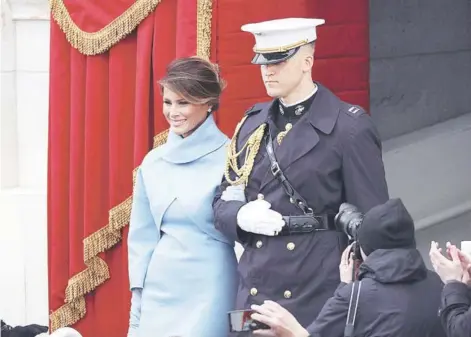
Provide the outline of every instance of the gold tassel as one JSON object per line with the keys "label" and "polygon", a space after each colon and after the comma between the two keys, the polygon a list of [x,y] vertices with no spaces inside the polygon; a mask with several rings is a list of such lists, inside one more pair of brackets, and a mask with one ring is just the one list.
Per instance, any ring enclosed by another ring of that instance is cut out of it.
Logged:
{"label": "gold tassel", "polygon": [[[237,146],[237,137],[240,129],[247,117],[246,115],[237,125],[233,136],[228,147],[225,171],[223,172],[228,183],[234,186],[239,185],[246,184],[251,173],[256,155],[258,154],[265,130],[266,124],[261,124],[250,136],[246,143],[242,147],[240,151],[237,151],[236,144]],[[245,159],[243,164],[240,168],[237,161],[245,150]],[[230,170],[236,175],[235,179],[231,179]]]}
{"label": "gold tassel", "polygon": [[287,123],[285,127],[285,131],[281,131],[277,136],[277,141],[280,146],[283,139],[292,128],[292,124],[291,123]]}

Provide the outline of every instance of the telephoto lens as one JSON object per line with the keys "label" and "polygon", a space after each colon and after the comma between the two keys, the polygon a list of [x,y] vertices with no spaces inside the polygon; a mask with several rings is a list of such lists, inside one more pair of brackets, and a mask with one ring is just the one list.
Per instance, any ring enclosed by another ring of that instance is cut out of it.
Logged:
{"label": "telephoto lens", "polygon": [[340,206],[338,214],[335,217],[334,221],[336,227],[347,235],[351,238],[356,238],[357,231],[361,224],[362,223],[364,214],[360,212],[356,206],[346,203],[344,203]]}

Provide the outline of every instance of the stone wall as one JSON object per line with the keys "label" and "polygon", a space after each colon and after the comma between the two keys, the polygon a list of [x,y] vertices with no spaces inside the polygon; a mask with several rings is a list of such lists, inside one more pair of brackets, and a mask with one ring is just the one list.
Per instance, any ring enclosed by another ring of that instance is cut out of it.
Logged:
{"label": "stone wall", "polygon": [[378,126],[381,135],[384,140],[428,126],[471,112],[471,1],[467,0],[370,0],[370,96],[371,112]]}

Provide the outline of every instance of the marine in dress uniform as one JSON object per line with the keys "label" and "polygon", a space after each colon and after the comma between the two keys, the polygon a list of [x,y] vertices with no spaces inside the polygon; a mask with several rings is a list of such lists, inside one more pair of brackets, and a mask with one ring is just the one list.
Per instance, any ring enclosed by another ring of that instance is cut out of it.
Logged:
{"label": "marine in dress uniform", "polygon": [[[310,90],[298,94],[305,97],[299,101],[288,104],[283,97],[274,97],[273,101],[257,104],[249,109],[237,127],[229,148],[225,176],[213,203],[215,226],[229,238],[239,242],[245,247],[238,268],[240,277],[236,309],[249,309],[252,304],[259,304],[268,299],[276,301],[292,313],[304,327],[310,324],[334,292],[340,281],[338,267],[341,255],[347,244],[347,236],[335,228],[333,219],[343,201],[354,204],[363,212],[389,199],[382,158],[380,139],[369,115],[360,107],[343,102],[319,82],[313,82],[309,71]],[[264,67],[295,62],[300,49],[316,40],[316,27],[325,20],[292,18],[245,25],[242,30],[253,33],[256,41],[254,63]],[[278,79],[294,80],[287,75]],[[292,71],[293,77],[301,73]],[[282,66],[277,71],[284,71]]]}

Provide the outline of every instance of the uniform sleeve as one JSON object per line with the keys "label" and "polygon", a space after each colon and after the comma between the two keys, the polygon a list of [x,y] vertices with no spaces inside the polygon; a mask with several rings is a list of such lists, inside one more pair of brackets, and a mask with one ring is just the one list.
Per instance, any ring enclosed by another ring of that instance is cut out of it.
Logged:
{"label": "uniform sleeve", "polygon": [[138,169],[134,188],[128,240],[128,257],[130,284],[130,288],[143,288],[145,277],[150,259],[159,239],[159,234],[151,213],[149,201],[147,196],[143,179],[141,169]]}
{"label": "uniform sleeve", "polygon": [[471,300],[469,295],[470,289],[466,284],[459,282],[445,284],[442,294],[442,308],[440,318],[441,316],[442,324],[448,337],[467,337],[471,336]]}
{"label": "uniform sleeve", "polygon": [[345,136],[343,147],[343,176],[346,200],[347,202],[356,206],[364,213],[375,206],[386,202],[389,198],[382,155],[381,141],[376,129],[369,115],[364,114],[354,119],[350,134]]}
{"label": "uniform sleeve", "polygon": [[348,284],[341,283],[337,289],[333,297],[328,300],[315,320],[307,329],[307,330],[311,337],[321,337],[325,336],[334,337],[343,337],[347,317],[350,295],[352,288],[352,284]]}
{"label": "uniform sleeve", "polygon": [[229,240],[244,243],[244,242],[249,234],[238,227],[237,220],[237,214],[240,209],[245,203],[241,201],[235,200],[225,201],[221,199],[223,191],[230,185],[224,176],[221,185],[220,185],[213,201],[213,207],[215,223],[215,227],[226,236]]}

